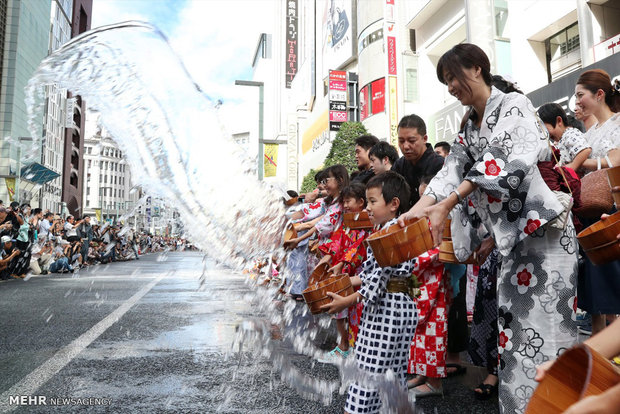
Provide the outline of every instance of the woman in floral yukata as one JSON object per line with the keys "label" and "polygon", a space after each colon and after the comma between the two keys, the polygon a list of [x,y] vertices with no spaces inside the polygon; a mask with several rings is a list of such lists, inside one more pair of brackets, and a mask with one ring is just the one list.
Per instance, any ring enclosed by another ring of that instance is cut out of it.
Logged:
{"label": "woman in floral yukata", "polygon": [[[545,183],[537,167],[538,161],[549,159],[546,129],[535,115],[535,109],[525,96],[517,93],[504,93],[493,87],[488,58],[480,48],[472,44],[458,44],[442,56],[437,67],[437,77],[463,105],[471,106],[470,116],[445,162],[444,166],[429,185],[420,201],[398,221],[425,216],[429,216],[435,241],[439,244],[445,221],[451,210],[471,194],[478,215],[493,239],[501,256],[501,270],[498,276],[499,338],[500,369],[499,406],[502,413],[523,413],[536,386],[534,379],[537,365],[556,356],[577,343],[577,329],[575,323],[577,256],[575,230],[570,219],[558,227],[550,224],[563,210],[563,206]],[[469,252],[455,252],[460,261],[475,249],[480,240],[472,235]],[[453,240],[455,223],[468,227],[468,214],[460,214],[452,220]],[[472,233],[460,232],[461,237]]]}

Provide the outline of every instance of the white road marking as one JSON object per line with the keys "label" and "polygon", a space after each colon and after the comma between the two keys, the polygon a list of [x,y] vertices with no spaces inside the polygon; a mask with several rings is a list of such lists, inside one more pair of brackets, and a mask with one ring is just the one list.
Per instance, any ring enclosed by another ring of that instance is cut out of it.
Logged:
{"label": "white road marking", "polygon": [[0,413],[9,412],[18,407],[9,405],[9,396],[31,396],[46,382],[63,368],[111,326],[115,323],[145,295],[160,281],[168,274],[162,274],[139,291],[126,301],[114,311],[86,332],[62,349],[19,382],[9,389],[0,395]]}

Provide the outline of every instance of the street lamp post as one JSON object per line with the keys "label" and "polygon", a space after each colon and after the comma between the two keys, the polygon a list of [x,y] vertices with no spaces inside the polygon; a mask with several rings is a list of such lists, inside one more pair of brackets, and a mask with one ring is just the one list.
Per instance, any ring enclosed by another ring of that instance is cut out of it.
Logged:
{"label": "street lamp post", "polygon": [[253,86],[259,88],[259,120],[258,143],[258,179],[263,181],[263,166],[264,162],[263,145],[263,121],[264,93],[264,82],[257,81],[235,80],[235,85],[244,86]]}
{"label": "street lamp post", "polygon": [[20,145],[18,147],[17,172],[17,177],[15,185],[15,200],[21,202],[20,197],[20,192],[21,172],[21,166],[22,150],[21,146],[22,142],[27,141],[33,142],[31,137],[19,137],[18,140]]}

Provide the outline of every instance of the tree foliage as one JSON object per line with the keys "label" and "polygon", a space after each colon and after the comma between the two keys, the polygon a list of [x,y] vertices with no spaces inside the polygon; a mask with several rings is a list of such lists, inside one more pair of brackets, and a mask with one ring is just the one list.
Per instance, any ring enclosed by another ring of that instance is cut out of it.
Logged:
{"label": "tree foliage", "polygon": [[346,122],[343,123],[334,140],[322,167],[315,169],[311,169],[302,181],[302,186],[300,190],[303,193],[311,191],[315,188],[314,176],[320,169],[338,164],[344,165],[350,173],[358,169],[355,160],[355,139],[360,136],[368,133],[363,124],[358,122]]}

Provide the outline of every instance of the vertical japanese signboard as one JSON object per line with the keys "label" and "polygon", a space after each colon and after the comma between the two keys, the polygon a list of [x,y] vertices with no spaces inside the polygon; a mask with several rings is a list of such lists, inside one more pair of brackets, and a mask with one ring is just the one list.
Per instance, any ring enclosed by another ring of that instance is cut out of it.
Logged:
{"label": "vertical japanese signboard", "polygon": [[298,16],[298,0],[286,0],[286,41],[285,49],[287,58],[285,60],[285,87],[291,89],[291,84],[297,72],[298,66]]}
{"label": "vertical japanese signboard", "polygon": [[329,75],[329,131],[339,131],[341,124],[347,121],[347,72],[330,70]]}
{"label": "vertical japanese signboard", "polygon": [[398,143],[397,127],[398,125],[398,109],[397,86],[397,44],[395,20],[395,0],[385,0],[385,15],[384,13],[386,28],[385,33],[387,57],[387,73],[388,77],[387,88],[389,107],[390,143],[396,147]]}

